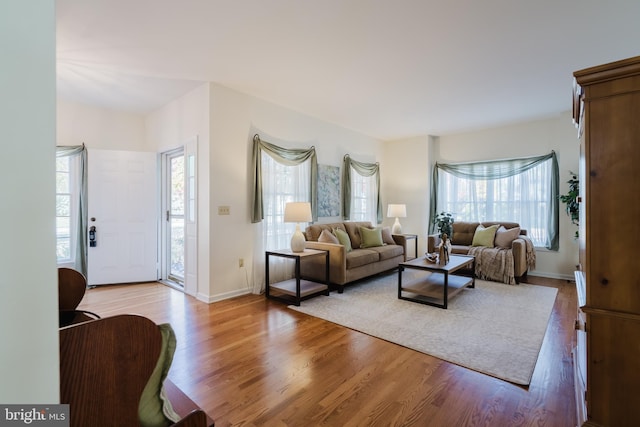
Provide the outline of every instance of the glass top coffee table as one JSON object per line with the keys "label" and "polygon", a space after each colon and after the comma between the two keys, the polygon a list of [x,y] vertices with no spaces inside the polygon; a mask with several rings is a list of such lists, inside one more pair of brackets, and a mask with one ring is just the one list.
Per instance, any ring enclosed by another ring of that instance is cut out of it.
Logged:
{"label": "glass top coffee table", "polygon": [[[448,264],[442,264],[428,261],[424,256],[399,264],[398,273],[398,298],[446,309],[449,299],[467,287],[475,288],[475,257],[464,255],[451,255]],[[420,273],[402,277],[406,269],[420,270]]]}

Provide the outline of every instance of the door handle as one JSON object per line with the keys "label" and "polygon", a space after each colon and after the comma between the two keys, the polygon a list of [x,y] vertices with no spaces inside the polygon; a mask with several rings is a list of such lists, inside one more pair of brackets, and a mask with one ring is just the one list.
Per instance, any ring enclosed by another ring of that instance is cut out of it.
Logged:
{"label": "door handle", "polygon": [[91,247],[95,247],[97,246],[96,235],[96,228],[95,226],[91,226],[89,230],[89,246]]}

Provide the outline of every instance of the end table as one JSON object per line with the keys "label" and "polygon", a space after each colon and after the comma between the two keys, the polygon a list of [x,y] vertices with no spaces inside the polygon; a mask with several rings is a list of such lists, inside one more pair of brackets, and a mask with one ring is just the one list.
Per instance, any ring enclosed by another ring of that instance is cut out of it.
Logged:
{"label": "end table", "polygon": [[[281,249],[283,250],[266,251],[265,260],[265,294],[267,298],[278,300],[287,303],[292,303],[297,306],[300,306],[300,302],[321,294],[329,295],[329,251],[325,250],[306,249],[302,252],[293,252],[289,249]],[[270,283],[269,262],[271,256],[295,259],[295,278],[275,283]],[[301,271],[300,266],[302,258],[311,257],[322,256],[325,258],[325,283],[301,278]]]}
{"label": "end table", "polygon": [[404,237],[406,241],[414,239],[414,246],[415,248],[414,253],[414,257],[409,257],[409,256],[405,254],[406,261],[412,260],[413,259],[418,258],[418,235],[416,234],[406,234],[402,233],[404,234],[398,234]]}

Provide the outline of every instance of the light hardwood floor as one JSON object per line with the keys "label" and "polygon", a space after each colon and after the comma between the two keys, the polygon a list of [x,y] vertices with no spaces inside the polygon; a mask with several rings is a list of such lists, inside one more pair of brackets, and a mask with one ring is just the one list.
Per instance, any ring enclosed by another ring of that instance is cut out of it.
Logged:
{"label": "light hardwood floor", "polygon": [[493,426],[576,426],[571,353],[576,302],[575,283],[529,276],[528,283],[557,287],[559,291],[530,387],[518,386],[441,360],[289,309],[283,304],[255,295],[248,295],[207,305],[159,283],[99,287],[88,291],[80,307],[106,316],[124,313],[141,314],[159,323],[170,322],[176,332],[178,344],[169,377],[213,418],[218,426],[240,425],[247,426]]}

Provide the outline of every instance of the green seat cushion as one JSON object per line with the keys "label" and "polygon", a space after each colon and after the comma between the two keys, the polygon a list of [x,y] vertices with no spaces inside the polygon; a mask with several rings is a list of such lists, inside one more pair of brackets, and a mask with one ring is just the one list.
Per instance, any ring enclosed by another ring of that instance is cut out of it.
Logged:
{"label": "green seat cushion", "polygon": [[472,246],[494,247],[494,240],[495,236],[498,226],[494,225],[486,228],[479,224],[475,232],[473,237]]}
{"label": "green seat cushion", "polygon": [[364,227],[360,227],[361,243],[360,248],[367,248],[372,247],[383,246],[382,229],[378,228],[371,229]]}
{"label": "green seat cushion", "polygon": [[138,413],[140,424],[144,427],[161,427],[168,426],[180,420],[180,416],[176,414],[166,396],[163,388],[163,384],[168,374],[176,347],[176,339],[175,334],[170,324],[162,324],[158,326],[162,336],[162,345],[159,357],[156,365],[142,393],[139,405]]}

